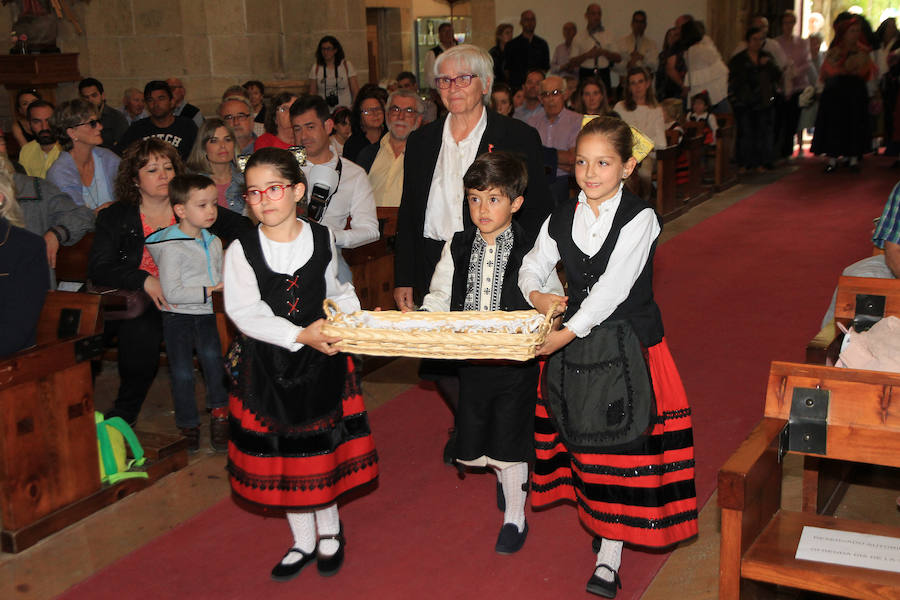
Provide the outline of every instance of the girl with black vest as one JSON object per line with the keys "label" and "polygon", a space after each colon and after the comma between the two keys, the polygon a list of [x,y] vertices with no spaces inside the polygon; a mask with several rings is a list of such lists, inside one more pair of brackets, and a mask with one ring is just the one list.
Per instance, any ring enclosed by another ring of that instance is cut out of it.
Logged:
{"label": "girl with black vest", "polygon": [[[518,287],[535,308],[545,312],[554,302],[567,301],[562,329],[552,332],[537,353],[551,355],[543,370],[535,424],[536,463],[532,483],[532,506],[543,506],[562,500],[576,501],[581,522],[595,537],[593,549],[598,556],[586,590],[612,599],[621,585],[618,575],[623,543],[659,549],[677,543],[697,534],[697,514],[690,407],[664,337],[660,312],[654,300],[652,285],[653,260],[661,221],[651,207],[622,186],[636,168],[631,127],[613,117],[599,117],[585,126],[576,141],[575,176],[581,191],[577,199],[559,206],[543,225],[534,248],[524,257]],[[540,292],[540,283],[561,259],[569,282],[567,298]]]}
{"label": "girl with black vest", "polygon": [[[463,311],[526,310],[530,308],[518,287],[518,270],[530,246],[522,229],[511,217],[522,206],[528,175],[525,163],[508,152],[498,152],[480,154],[463,177],[466,202],[474,226],[456,233],[444,247],[430,284],[430,290],[423,300],[422,309],[432,311]],[[533,456],[533,428],[538,376],[538,363],[533,360],[523,363],[496,361],[464,362],[459,368],[460,390],[456,424],[456,462],[467,467],[487,467],[495,471],[499,480],[497,494],[498,507],[504,510],[504,519],[495,547],[499,554],[513,554],[524,544],[528,531],[525,515],[528,463]]]}
{"label": "girl with black vest", "polygon": [[259,228],[243,235],[229,247],[224,263],[224,296],[226,312],[242,333],[227,355],[233,382],[229,403],[231,429],[227,461],[234,493],[255,504],[285,509],[294,543],[270,573],[274,581],[290,580],[315,558],[321,576],[334,575],[342,566],[345,542],[336,502],[342,494],[374,481],[378,473],[377,459],[352,358],[337,351],[333,344],[340,340],[323,335],[323,299],[332,298],[344,312],[357,311],[361,307],[351,284],[338,282],[334,236],[322,225],[296,217],[296,205],[306,197],[306,180],[294,156],[284,149],[268,148],[256,151],[245,166],[246,202],[260,223]]}

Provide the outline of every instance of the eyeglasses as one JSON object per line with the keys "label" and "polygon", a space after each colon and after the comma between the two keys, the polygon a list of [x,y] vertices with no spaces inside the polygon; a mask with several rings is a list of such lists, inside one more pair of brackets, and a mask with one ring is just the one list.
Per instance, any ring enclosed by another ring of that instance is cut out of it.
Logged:
{"label": "eyeglasses", "polygon": [[100,122],[98,119],[92,119],[90,120],[85,122],[79,123],[73,127],[79,127],[83,125],[87,125],[92,129],[96,129]]}
{"label": "eyeglasses", "polygon": [[448,89],[455,83],[458,88],[467,88],[471,83],[473,78],[479,77],[477,74],[463,74],[453,78],[443,76],[439,77],[435,77],[434,81],[437,88],[442,89]]}
{"label": "eyeglasses", "polygon": [[322,52],[327,51],[333,51],[337,50],[333,47],[331,46],[321,46],[320,48]]}
{"label": "eyeglasses", "polygon": [[282,184],[275,184],[261,190],[248,190],[243,196],[246,202],[252,205],[259,204],[264,196],[273,201],[279,201],[284,197],[286,189],[293,187],[295,184],[284,185]]}
{"label": "eyeglasses", "polygon": [[391,106],[388,110],[392,115],[397,116],[414,116],[419,114],[416,108],[410,107],[402,108],[398,106]]}
{"label": "eyeglasses", "polygon": [[564,93],[563,91],[558,89],[554,89],[554,90],[545,91],[541,91],[540,94],[541,98],[554,97],[560,95]]}
{"label": "eyeglasses", "polygon": [[232,115],[226,115],[222,118],[227,122],[240,121],[249,119],[250,115],[246,113],[239,113]]}
{"label": "eyeglasses", "polygon": [[384,113],[383,109],[379,108],[374,108],[370,109],[365,109],[361,111],[361,114],[368,116],[371,115],[378,115]]}

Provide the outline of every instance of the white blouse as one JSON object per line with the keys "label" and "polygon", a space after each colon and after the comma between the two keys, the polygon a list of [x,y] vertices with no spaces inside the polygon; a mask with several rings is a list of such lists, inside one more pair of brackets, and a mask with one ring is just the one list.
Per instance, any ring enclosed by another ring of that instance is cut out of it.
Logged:
{"label": "white blouse", "polygon": [[[304,328],[293,324],[290,320],[275,315],[269,305],[262,300],[253,268],[248,262],[239,240],[235,240],[229,247],[225,255],[223,271],[225,311],[240,331],[249,337],[293,351],[301,349],[304,345],[295,341]],[[299,235],[291,242],[275,242],[258,230],[263,254],[267,264],[272,271],[290,275],[309,261],[313,254],[314,244],[311,228],[304,223]],[[337,253],[333,235],[329,234],[329,241],[332,257],[325,271],[326,296],[335,301],[343,312],[352,312],[360,310],[360,304],[351,283],[340,283],[337,278]]]}
{"label": "white blouse", "polygon": [[442,136],[442,142],[427,200],[424,224],[424,237],[440,241],[450,241],[455,233],[463,229],[463,205],[464,199],[463,176],[474,161],[487,124],[487,109],[482,106],[482,113],[478,122],[469,135],[458,143],[454,140],[450,127],[453,114],[449,115],[445,121]]}
{"label": "white blouse", "polygon": [[[623,226],[605,271],[591,288],[580,308],[564,325],[579,337],[586,337],[591,329],[606,320],[627,297],[647,262],[653,244],[661,230],[654,211],[648,207]],[[621,184],[617,195],[601,204],[596,218],[587,202],[583,192],[579,193],[572,229],[572,238],[578,248],[589,256],[594,256],[600,249],[610,232],[614,216],[621,202],[622,190]],[[543,224],[533,248],[525,257],[519,273],[519,288],[530,303],[529,295],[533,291],[538,290],[561,258],[555,241],[548,233],[549,216]]]}
{"label": "white blouse", "polygon": [[646,136],[651,139],[656,149],[667,147],[666,139],[664,118],[661,106],[653,107],[642,105],[637,105],[634,111],[628,111],[625,107],[624,101],[620,101],[615,105],[614,109],[628,125],[637,129]]}

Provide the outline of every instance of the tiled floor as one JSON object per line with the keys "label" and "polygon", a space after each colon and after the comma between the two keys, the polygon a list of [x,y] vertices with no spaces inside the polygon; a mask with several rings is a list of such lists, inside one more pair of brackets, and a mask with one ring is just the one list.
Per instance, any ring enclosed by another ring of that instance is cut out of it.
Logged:
{"label": "tiled floor", "polygon": [[[46,539],[18,555],[0,554],[0,599],[26,599],[51,597],[229,495],[224,456],[204,449],[191,457],[188,467]],[[676,550],[643,597],[650,600],[697,599],[717,598],[719,516],[714,496],[700,514],[700,537]],[[749,178],[666,225],[662,238],[663,242],[745,197],[790,171],[792,167],[785,167],[773,173]],[[367,406],[371,411],[416,383],[417,360],[398,359],[367,375],[363,387]],[[900,524],[894,498],[898,491],[869,486],[854,486],[839,511],[854,518]],[[167,371],[161,369],[142,412],[140,426],[147,430],[172,431],[174,427]],[[97,381],[95,404],[100,411],[110,406],[118,385],[114,363],[106,363]],[[794,461],[788,464],[784,495],[787,505],[799,504],[799,464]],[[208,430],[204,430],[201,442],[203,448],[208,448]],[[198,398],[203,390],[198,386]]]}

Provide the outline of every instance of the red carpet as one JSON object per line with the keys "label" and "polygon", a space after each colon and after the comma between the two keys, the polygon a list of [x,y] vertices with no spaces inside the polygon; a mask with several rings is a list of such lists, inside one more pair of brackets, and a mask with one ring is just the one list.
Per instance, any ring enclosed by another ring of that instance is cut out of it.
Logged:
{"label": "red carpet", "polygon": [[[373,433],[382,459],[379,489],[342,507],[341,515],[348,538],[347,563],[338,578],[321,579],[312,565],[292,583],[278,584],[268,581],[268,572],[292,541],[285,519],[253,516],[226,500],[69,590],[65,598],[296,598],[472,598],[511,599],[591,597],[583,590],[592,562],[589,536],[578,525],[574,508],[564,505],[529,515],[530,535],[524,549],[514,556],[497,556],[492,550],[502,517],[494,506],[494,476],[472,474],[463,481],[437,462],[451,417],[433,392],[414,388],[371,414]],[[869,160],[860,175],[823,176],[818,163],[811,164],[661,246],[657,254],[656,288],[668,339],[694,410],[698,495],[702,506],[714,489],[716,471],[761,416],[766,375],[771,360],[803,360],[805,344],[817,330],[839,272],[847,264],[870,253],[869,233],[897,177],[877,160]],[[639,598],[667,556],[626,550],[621,573],[625,586],[618,598]]]}

